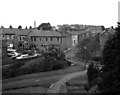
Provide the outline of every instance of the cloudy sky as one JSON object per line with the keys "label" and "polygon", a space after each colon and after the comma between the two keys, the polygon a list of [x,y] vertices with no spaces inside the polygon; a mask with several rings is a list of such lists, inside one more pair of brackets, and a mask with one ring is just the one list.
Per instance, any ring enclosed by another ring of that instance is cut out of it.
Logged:
{"label": "cloudy sky", "polygon": [[114,26],[118,25],[116,23],[118,20],[118,1],[120,0],[0,0],[0,25],[2,25],[7,28],[10,24],[11,25],[15,28],[16,28],[20,25],[22,25],[23,29],[26,26],[34,26],[34,21],[36,21],[36,25],[38,26],[40,24],[44,22],[50,22],[52,26],[53,25],[66,24],[70,24],[97,25],[103,25],[106,27]]}

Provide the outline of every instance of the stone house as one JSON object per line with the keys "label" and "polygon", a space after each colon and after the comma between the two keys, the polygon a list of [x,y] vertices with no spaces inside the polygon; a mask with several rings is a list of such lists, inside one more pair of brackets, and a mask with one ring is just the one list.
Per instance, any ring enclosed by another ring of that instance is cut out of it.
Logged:
{"label": "stone house", "polygon": [[28,45],[30,50],[31,48],[34,49],[41,51],[43,50],[47,50],[47,47],[50,45],[54,45],[59,47],[60,49],[60,50],[64,51],[66,47],[66,43],[65,36],[62,35],[58,32],[54,30],[41,30],[35,29],[31,30],[31,31],[28,36]]}
{"label": "stone house", "polygon": [[6,43],[8,48],[13,48],[17,50],[24,49],[22,48],[27,48],[25,43],[26,41],[27,36],[30,31],[30,30],[23,29],[9,28],[1,28],[2,34],[2,38]]}

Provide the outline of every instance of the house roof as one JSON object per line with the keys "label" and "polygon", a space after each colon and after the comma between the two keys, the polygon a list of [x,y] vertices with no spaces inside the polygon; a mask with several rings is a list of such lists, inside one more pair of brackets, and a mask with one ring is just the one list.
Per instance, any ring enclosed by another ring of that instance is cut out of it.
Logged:
{"label": "house roof", "polygon": [[2,29],[1,28],[2,34],[9,34],[22,35],[29,35],[27,34],[31,31],[28,29],[29,30],[24,29],[20,29],[12,28],[14,29],[7,28],[3,28]]}
{"label": "house roof", "polygon": [[77,35],[82,34],[87,32],[85,31],[67,31],[65,32],[69,33],[73,35]]}
{"label": "house roof", "polygon": [[62,34],[54,30],[41,30],[36,29],[32,30],[29,34],[29,36],[62,36]]}

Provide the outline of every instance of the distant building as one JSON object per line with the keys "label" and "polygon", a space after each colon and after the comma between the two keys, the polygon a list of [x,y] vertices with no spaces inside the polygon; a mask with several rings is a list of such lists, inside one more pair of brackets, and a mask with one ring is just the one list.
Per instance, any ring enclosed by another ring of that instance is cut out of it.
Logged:
{"label": "distant building", "polygon": [[88,35],[89,34],[84,31],[63,31],[62,34],[63,35],[67,36],[66,37],[66,48],[70,48],[74,47],[84,38],[88,36]]}

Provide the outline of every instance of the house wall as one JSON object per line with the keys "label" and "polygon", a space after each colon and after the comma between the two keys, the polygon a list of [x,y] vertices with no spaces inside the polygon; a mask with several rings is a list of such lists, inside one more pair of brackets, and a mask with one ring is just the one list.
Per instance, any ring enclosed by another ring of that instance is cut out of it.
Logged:
{"label": "house wall", "polygon": [[72,35],[72,46],[74,46],[78,44],[78,35]]}
{"label": "house wall", "polygon": [[107,35],[103,35],[101,36],[100,37],[100,42],[101,50],[103,50],[105,44],[108,38],[108,36]]}
{"label": "house wall", "polygon": [[[17,51],[21,49],[22,48],[24,48],[24,49],[28,47],[25,46],[25,48],[24,47],[22,47],[18,46],[20,45],[18,44],[23,43],[27,40],[23,39],[19,40],[21,39],[19,38],[24,36],[26,38],[28,35],[29,30],[21,29],[22,30],[18,29],[14,29],[5,28],[1,29],[3,33],[2,34],[2,39],[5,40],[7,45],[9,46],[9,44],[13,44],[14,47]],[[24,46],[24,45],[23,44],[23,46]]]}
{"label": "house wall", "polygon": [[[61,43],[65,40],[60,37],[41,37],[37,36],[39,37],[32,36],[30,37],[29,38],[29,43],[30,41],[29,46],[33,44],[33,45],[37,45],[35,46],[41,51],[43,48],[42,44],[43,45],[48,45],[52,44],[59,45],[59,46],[63,44]],[[35,37],[36,40],[34,40]],[[64,49],[63,46],[62,49]],[[32,39],[33,37],[33,41]]]}
{"label": "house wall", "polygon": [[4,41],[0,41],[1,45],[0,43],[0,59],[7,58],[8,58],[7,51],[7,46],[5,42]]}

